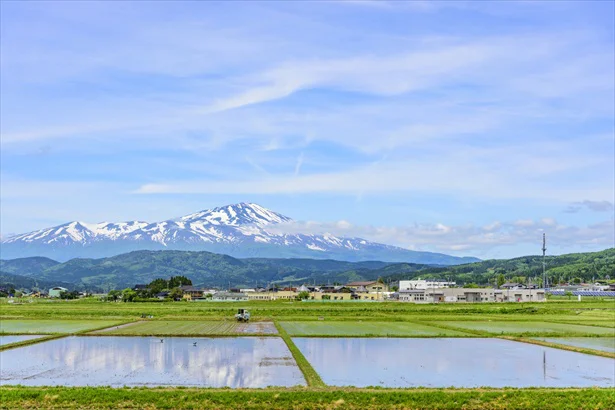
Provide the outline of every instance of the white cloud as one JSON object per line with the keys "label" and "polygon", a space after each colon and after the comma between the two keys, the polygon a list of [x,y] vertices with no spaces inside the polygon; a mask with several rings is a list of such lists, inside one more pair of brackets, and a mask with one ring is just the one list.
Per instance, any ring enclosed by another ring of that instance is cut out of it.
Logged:
{"label": "white cloud", "polygon": [[490,229],[473,225],[415,224],[411,226],[386,227],[353,225],[346,222],[342,223],[292,222],[277,225],[269,229],[277,233],[286,233],[331,234],[339,236],[363,238],[372,241],[391,244],[411,249],[447,252],[474,251],[488,252],[499,247],[524,244],[536,244],[537,249],[541,242],[543,232],[547,234],[550,246],[564,249],[587,245],[594,245],[604,247],[615,247],[615,226],[613,220],[605,221],[587,226],[568,226],[557,224],[553,218],[543,218],[539,220],[533,221],[528,220],[519,225],[519,221],[511,223],[495,222],[489,225]]}

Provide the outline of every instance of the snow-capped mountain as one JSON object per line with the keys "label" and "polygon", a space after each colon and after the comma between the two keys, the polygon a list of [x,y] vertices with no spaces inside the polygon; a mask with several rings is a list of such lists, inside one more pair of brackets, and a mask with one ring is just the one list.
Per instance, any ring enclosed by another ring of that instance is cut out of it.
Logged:
{"label": "snow-capped mountain", "polygon": [[292,221],[292,219],[253,203],[240,203],[202,211],[174,219],[152,223],[137,221],[114,223],[105,222],[94,224],[79,222],[71,222],[54,227],[6,238],[0,244],[0,258],[5,259],[33,256],[44,256],[61,261],[79,257],[107,257],[135,250],[161,250],[165,249],[209,251],[226,254],[236,257],[303,257],[321,259],[335,259],[352,261],[379,260],[390,262],[405,262],[443,264],[455,264],[476,261],[476,258],[461,258],[436,253],[412,251],[397,247],[370,242],[359,238],[342,238],[328,235],[281,234],[272,232],[272,227],[277,224]]}

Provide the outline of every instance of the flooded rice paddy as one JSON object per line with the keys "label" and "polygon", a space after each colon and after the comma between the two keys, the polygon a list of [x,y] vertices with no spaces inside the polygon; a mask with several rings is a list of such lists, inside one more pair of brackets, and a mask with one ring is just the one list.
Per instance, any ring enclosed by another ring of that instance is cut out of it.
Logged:
{"label": "flooded rice paddy", "polygon": [[73,336],[0,352],[1,373],[0,384],[5,385],[20,384],[30,386],[54,385],[71,386],[179,386],[251,388],[267,387],[271,385],[282,386],[306,385],[303,376],[282,339],[269,337],[208,338],[172,337],[163,338],[98,336],[80,337]]}
{"label": "flooded rice paddy", "polygon": [[292,338],[295,343],[326,384],[338,386],[429,387],[586,387],[594,386],[615,387],[615,360],[607,358],[499,339],[467,338],[440,338],[420,339],[378,338]]}
{"label": "flooded rice paddy", "polygon": [[592,349],[606,352],[615,353],[615,338],[609,337],[540,337],[538,338],[532,338],[532,339],[576,347]]}
{"label": "flooded rice paddy", "polygon": [[[0,346],[2,346],[10,344],[39,338],[44,337],[44,335],[4,335],[0,336]],[[0,365],[1,367],[1,363],[0,361]]]}

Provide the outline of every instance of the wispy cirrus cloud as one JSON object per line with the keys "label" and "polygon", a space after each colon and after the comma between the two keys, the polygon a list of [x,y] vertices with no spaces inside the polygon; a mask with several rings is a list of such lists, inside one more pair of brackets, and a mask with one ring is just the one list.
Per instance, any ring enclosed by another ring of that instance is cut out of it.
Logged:
{"label": "wispy cirrus cloud", "polygon": [[[2,185],[4,225],[15,231],[33,212],[24,201],[46,203],[49,194],[65,191],[75,195],[54,195],[54,208],[86,208],[100,216],[118,201],[126,204],[126,219],[136,215],[145,202],[218,204],[219,197],[242,201],[264,196],[274,210],[293,202],[298,218],[323,205],[325,217],[338,209],[359,225],[380,214],[397,221],[408,217],[404,207],[384,212],[385,205],[399,201],[420,204],[425,225],[461,218],[476,226],[488,226],[494,220],[538,220],[540,215],[553,215],[566,224],[589,226],[601,215],[579,209],[608,211],[613,198],[614,103],[612,5],[607,2],[511,2],[501,3],[460,2],[263,2],[231,3],[157,2],[123,2],[71,2],[3,3],[0,28],[1,56],[0,135],[2,172],[14,179]],[[75,199],[83,186],[97,201],[78,206]]]}

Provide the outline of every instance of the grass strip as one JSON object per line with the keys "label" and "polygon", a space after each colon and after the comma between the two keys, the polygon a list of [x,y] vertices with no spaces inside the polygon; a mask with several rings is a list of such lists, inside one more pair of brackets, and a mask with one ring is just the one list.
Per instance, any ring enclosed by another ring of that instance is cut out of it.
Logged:
{"label": "grass strip", "polygon": [[581,353],[611,358],[615,359],[615,353],[607,352],[598,350],[567,345],[538,340],[521,337],[509,336],[502,336],[499,338],[503,339],[527,343],[565,350]]}
{"label": "grass strip", "polygon": [[276,321],[274,324],[278,331],[279,335],[285,342],[299,368],[302,372],[309,387],[323,387],[326,385],[315,370],[294,343],[289,335],[283,327]]}
{"label": "grass strip", "polygon": [[101,326],[97,328],[87,329],[72,333],[74,335],[81,335],[79,336],[85,335],[91,332],[94,332],[103,330],[119,326],[123,326],[127,324],[133,323],[135,321],[125,321],[121,322],[115,323],[111,325],[107,324],[103,326]]}
{"label": "grass strip", "polygon": [[26,346],[38,343],[52,340],[68,336],[64,334],[55,334],[39,338],[31,339],[23,341],[0,346],[0,351]]}
{"label": "grass strip", "polygon": [[168,337],[179,338],[197,337],[206,338],[226,338],[249,337],[278,337],[278,334],[264,333],[235,333],[231,334],[227,333],[219,334],[204,333],[184,334],[155,333],[141,334],[115,334],[110,332],[108,333],[92,333],[88,332],[88,333],[79,334],[79,336],[109,337],[163,337],[170,338]]}
{"label": "grass strip", "polygon": [[612,389],[404,389],[309,388],[227,389],[163,388],[123,388],[113,389],[105,387],[17,387],[0,387],[0,401],[2,408],[11,409],[143,409],[189,409],[200,408],[223,409],[291,409],[409,409],[414,408],[431,409],[615,409],[615,396]]}

